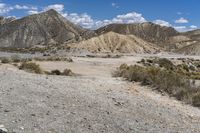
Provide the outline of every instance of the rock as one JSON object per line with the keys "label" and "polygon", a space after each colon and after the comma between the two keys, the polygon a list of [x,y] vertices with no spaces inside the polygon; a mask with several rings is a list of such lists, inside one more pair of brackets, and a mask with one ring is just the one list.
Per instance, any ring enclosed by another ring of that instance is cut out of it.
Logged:
{"label": "rock", "polygon": [[0,125],[0,133],[7,133],[9,131],[3,126],[5,125]]}

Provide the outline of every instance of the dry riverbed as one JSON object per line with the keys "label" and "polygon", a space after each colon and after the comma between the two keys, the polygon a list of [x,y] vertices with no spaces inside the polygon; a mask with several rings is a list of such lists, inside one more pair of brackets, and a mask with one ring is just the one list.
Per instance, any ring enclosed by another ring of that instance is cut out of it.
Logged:
{"label": "dry riverbed", "polygon": [[165,133],[172,132],[200,132],[200,109],[186,105],[167,96],[163,96],[156,92],[151,91],[148,87],[144,87],[136,83],[130,83],[118,78],[113,78],[112,73],[121,63],[134,64],[142,58],[141,56],[131,56],[113,59],[109,58],[86,58],[74,57],[72,63],[60,62],[36,62],[44,69],[49,71],[56,69],[63,70],[67,68],[80,75],[70,77],[60,76],[38,75],[29,73],[19,70],[13,66],[9,65],[0,65],[0,129],[2,125],[11,133],[95,133],[121,133],[148,132],[152,133],[161,132]]}

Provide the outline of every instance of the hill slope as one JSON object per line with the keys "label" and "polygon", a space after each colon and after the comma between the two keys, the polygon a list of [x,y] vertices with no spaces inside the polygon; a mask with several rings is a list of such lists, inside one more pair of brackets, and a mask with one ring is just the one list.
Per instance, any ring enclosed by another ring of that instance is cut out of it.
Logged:
{"label": "hill slope", "polygon": [[9,23],[6,23],[1,26],[0,27],[0,47],[28,47],[36,45],[41,45],[50,43],[54,43],[52,44],[67,42],[65,41],[72,42],[77,41],[82,39],[81,35],[85,33],[87,31],[86,30],[68,21],[58,13],[54,10],[52,9],[48,11],[38,14],[25,17],[21,19],[15,20]]}
{"label": "hill slope", "polygon": [[159,49],[155,47],[152,44],[145,41],[133,35],[123,35],[116,33],[112,32],[108,32],[99,36],[86,40],[76,44],[72,44],[72,47],[75,48],[81,49],[85,49],[91,52],[107,52],[118,53],[116,52],[125,53],[152,53],[157,51]]}
{"label": "hill slope", "polygon": [[169,41],[170,37],[175,36],[179,34],[176,30],[170,27],[166,27],[154,24],[150,22],[145,22],[147,23],[133,24],[111,24],[96,30],[97,35],[98,34],[101,34],[106,33],[112,31],[120,34],[127,35],[134,35],[144,40],[149,42],[154,43],[164,48]]}
{"label": "hill slope", "polygon": [[191,31],[187,32],[181,34],[185,36],[186,36],[190,39],[186,42],[188,43],[182,43],[182,45],[185,44],[189,44],[185,46],[184,46],[177,50],[175,51],[182,54],[193,55],[200,55],[200,30],[193,30],[195,31]]}
{"label": "hill slope", "polygon": [[176,49],[176,53],[184,54],[189,55],[200,55],[200,42],[199,42],[192,44],[181,48],[177,50]]}

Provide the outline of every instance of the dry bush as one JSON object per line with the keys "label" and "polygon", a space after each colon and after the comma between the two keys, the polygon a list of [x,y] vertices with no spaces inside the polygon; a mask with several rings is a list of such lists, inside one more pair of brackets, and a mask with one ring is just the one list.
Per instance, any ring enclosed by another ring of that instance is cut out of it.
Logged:
{"label": "dry bush", "polygon": [[163,67],[167,69],[168,70],[173,70],[174,69],[174,65],[170,60],[165,58],[160,58],[162,59],[158,59],[157,63],[161,66],[159,67]]}
{"label": "dry bush", "polygon": [[19,69],[34,73],[38,74],[42,74],[43,72],[39,65],[35,63],[31,62],[24,62],[20,65]]}
{"label": "dry bush", "polygon": [[13,63],[18,63],[22,61],[23,60],[19,57],[21,56],[15,55],[10,57],[12,58],[11,59]]}
{"label": "dry bush", "polygon": [[37,61],[62,61],[73,62],[72,58],[63,57],[59,57],[55,56],[55,57],[52,56],[50,57],[37,58],[33,58]]}
{"label": "dry bush", "polygon": [[61,75],[63,73],[58,70],[52,70],[50,74],[53,75]]}
{"label": "dry bush", "polygon": [[69,69],[65,69],[62,74],[62,75],[67,76],[73,76],[74,75],[72,71]]}
{"label": "dry bush", "polygon": [[132,66],[129,66],[125,64],[122,64],[115,73],[115,77],[116,76],[122,77],[130,81],[140,82],[144,85],[149,85],[155,88],[160,92],[164,92],[170,95],[175,97],[179,100],[192,104],[192,105],[200,107],[200,89],[191,86],[190,82],[188,79],[172,70],[167,70],[166,68],[148,67],[144,67],[136,65]]}
{"label": "dry bush", "polygon": [[53,70],[50,72],[46,72],[46,74],[51,75],[56,75],[69,76],[73,76],[74,74],[70,69],[66,69],[62,72],[59,70]]}
{"label": "dry bush", "polygon": [[7,57],[1,59],[1,63],[2,63],[6,64],[11,63],[11,59],[9,58],[5,58]]}

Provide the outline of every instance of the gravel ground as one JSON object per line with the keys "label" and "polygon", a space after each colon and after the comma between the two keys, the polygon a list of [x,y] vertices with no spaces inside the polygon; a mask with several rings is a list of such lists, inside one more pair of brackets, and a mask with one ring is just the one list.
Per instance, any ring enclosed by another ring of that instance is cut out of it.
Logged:
{"label": "gravel ground", "polygon": [[[93,71],[87,75],[72,77],[37,75],[18,70],[12,66],[6,65],[0,65],[0,127],[4,126],[11,133],[13,132],[18,133],[138,133],[161,133],[177,133],[200,132],[200,110],[196,108],[186,105],[166,96],[162,96],[146,87],[143,87],[138,84],[129,83],[119,78],[112,78],[110,74],[103,74],[102,66],[104,65],[106,70],[114,64],[118,65],[120,59],[97,59],[75,58],[73,63],[79,65],[81,73],[81,67],[85,68],[87,65],[91,65],[90,67]],[[135,63],[136,59],[132,59],[131,63]],[[130,56],[126,61],[130,63]],[[126,60],[122,58],[120,63]],[[94,71],[96,67],[96,76]],[[83,67],[84,61],[86,65]],[[78,72],[78,68],[74,69]],[[74,65],[67,65],[72,67]],[[81,66],[78,62],[82,64]]]}

